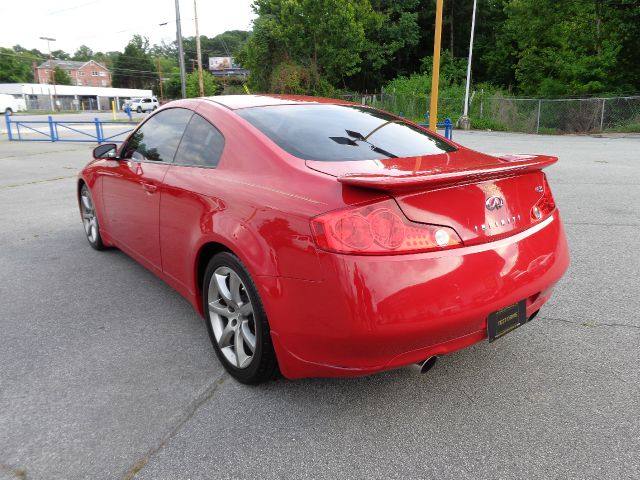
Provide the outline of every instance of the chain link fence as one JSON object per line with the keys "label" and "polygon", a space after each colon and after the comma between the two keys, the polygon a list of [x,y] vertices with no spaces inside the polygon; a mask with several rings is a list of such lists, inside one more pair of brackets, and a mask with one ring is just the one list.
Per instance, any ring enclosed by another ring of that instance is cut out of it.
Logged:
{"label": "chain link fence", "polygon": [[[633,131],[640,132],[640,96],[632,96],[588,98],[548,99],[525,98],[502,96],[486,96],[481,92],[473,92],[470,98],[469,116],[472,128],[488,129],[532,133],[591,133],[607,131]],[[403,95],[385,92],[373,94],[353,94],[341,96],[344,99],[386,110],[418,122],[424,122],[430,105],[429,95]],[[462,97],[457,98],[442,97],[438,99],[438,119],[450,118],[455,124],[462,115],[464,101]]]}
{"label": "chain link fence", "polygon": [[483,113],[489,116],[490,120],[509,130],[533,133],[581,133],[600,132],[610,130],[635,130],[640,131],[640,96],[588,98],[576,99],[529,99],[502,97],[492,97],[481,100]]}

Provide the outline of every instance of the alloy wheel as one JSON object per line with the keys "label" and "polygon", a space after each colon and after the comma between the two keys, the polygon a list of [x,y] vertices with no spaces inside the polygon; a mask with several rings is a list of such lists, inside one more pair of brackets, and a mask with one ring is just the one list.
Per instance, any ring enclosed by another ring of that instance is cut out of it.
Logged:
{"label": "alloy wheel", "polygon": [[239,369],[244,369],[251,365],[256,349],[256,328],[253,307],[244,283],[236,272],[227,266],[220,266],[214,272],[209,281],[208,290],[208,307],[211,325],[215,339],[226,360],[233,366]]}
{"label": "alloy wheel", "polygon": [[89,242],[93,244],[96,243],[99,234],[97,218],[94,205],[88,188],[84,185],[81,191],[81,204],[83,225]]}

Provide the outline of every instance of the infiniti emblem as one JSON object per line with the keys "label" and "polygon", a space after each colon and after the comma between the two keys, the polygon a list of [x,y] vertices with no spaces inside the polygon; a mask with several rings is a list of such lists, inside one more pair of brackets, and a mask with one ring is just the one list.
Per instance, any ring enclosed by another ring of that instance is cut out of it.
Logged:
{"label": "infiniti emblem", "polygon": [[497,210],[503,207],[504,203],[504,202],[503,198],[496,196],[492,196],[487,199],[485,203],[486,208],[491,211],[492,210]]}

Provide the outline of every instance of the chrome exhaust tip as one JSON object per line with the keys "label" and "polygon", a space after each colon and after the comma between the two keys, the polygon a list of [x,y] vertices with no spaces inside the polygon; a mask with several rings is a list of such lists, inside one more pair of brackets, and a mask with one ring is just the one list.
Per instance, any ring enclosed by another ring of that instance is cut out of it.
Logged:
{"label": "chrome exhaust tip", "polygon": [[438,357],[436,356],[432,356],[423,361],[420,365],[420,370],[421,374],[425,374],[426,373],[433,368],[436,362]]}

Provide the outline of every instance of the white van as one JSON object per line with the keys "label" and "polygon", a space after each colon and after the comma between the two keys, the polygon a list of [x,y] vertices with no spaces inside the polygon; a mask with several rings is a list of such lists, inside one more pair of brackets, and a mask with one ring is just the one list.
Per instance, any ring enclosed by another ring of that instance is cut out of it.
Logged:
{"label": "white van", "polygon": [[21,99],[17,99],[11,95],[7,94],[0,94],[0,114],[7,114],[11,115],[16,112],[26,110],[25,101]]}

